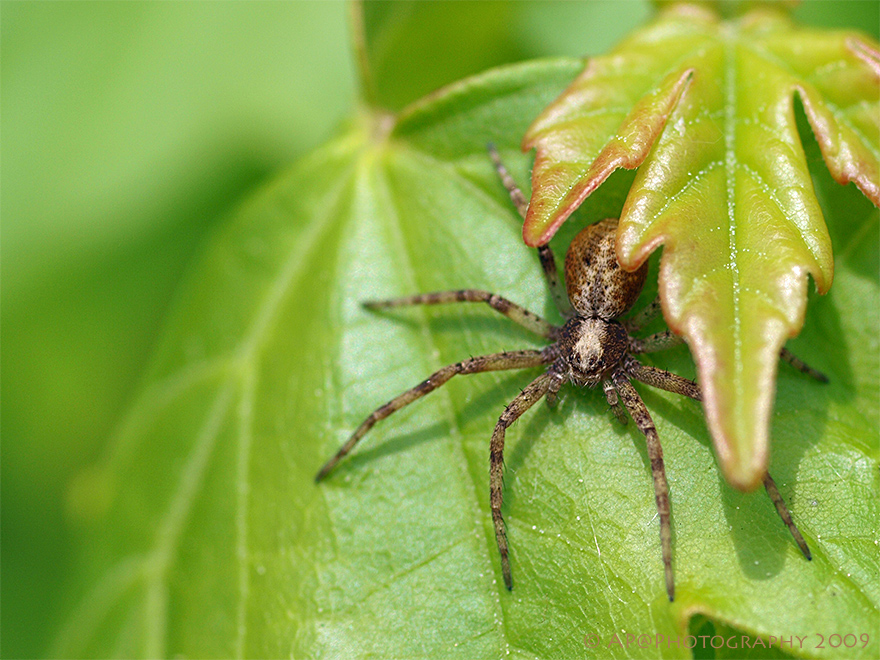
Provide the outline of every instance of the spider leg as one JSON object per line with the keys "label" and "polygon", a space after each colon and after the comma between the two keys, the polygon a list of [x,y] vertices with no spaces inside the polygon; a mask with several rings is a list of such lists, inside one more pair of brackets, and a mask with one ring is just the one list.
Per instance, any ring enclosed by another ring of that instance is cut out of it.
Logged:
{"label": "spider leg", "polygon": [[628,375],[634,379],[652,386],[661,389],[685,396],[700,401],[702,400],[701,391],[698,384],[691,380],[655,367],[641,364],[637,359],[630,358],[625,361],[625,368]]}
{"label": "spider leg", "polygon": [[[546,281],[559,311],[566,318],[571,318],[573,311],[565,288],[560,281],[553,253],[546,244],[537,248],[539,258]],[[520,216],[525,220],[528,206],[528,202],[507,169],[503,164],[497,151],[493,145],[489,144],[487,148],[500,178]]]}
{"label": "spider leg", "polygon": [[[630,337],[629,342],[630,352],[634,354],[654,352],[670,348],[679,344],[685,340],[668,330],[640,339]],[[661,310],[659,295],[648,305],[630,319],[622,322],[624,326],[630,334],[637,332],[659,314]],[[800,371],[821,382],[829,382],[828,377],[823,373],[811,367],[797,357],[790,351],[783,347],[780,352],[780,359]]]}
{"label": "spider leg", "polygon": [[484,302],[496,311],[535,334],[550,339],[556,338],[559,328],[537,315],[505,298],[486,291],[470,289],[427,293],[391,299],[364,302],[363,306],[369,309],[380,309],[421,304],[425,305],[453,303],[458,302]]}
{"label": "spider leg", "polygon": [[545,244],[537,248],[539,258],[545,278],[555,303],[562,316],[567,319],[572,317],[574,313],[566,291],[559,278],[558,272],[554,256],[549,246]]}
{"label": "spider leg", "polygon": [[764,486],[780,517],[788,528],[797,544],[808,561],[812,559],[811,553],[804,538],[793,521],[792,517],[773,479],[766,473],[763,480]]}
{"label": "spider leg", "polygon": [[363,436],[379,421],[438,388],[458,374],[471,374],[492,371],[521,369],[543,365],[553,359],[544,352],[536,350],[522,350],[475,357],[440,369],[416,386],[404,392],[372,412],[360,425],[332,458],[328,460],[316,475],[315,480],[319,481],[332,471],[336,464],[349,453]]}
{"label": "spider leg", "polygon": [[633,354],[641,354],[655,352],[674,347],[684,342],[683,338],[675,334],[670,329],[641,338],[629,337],[629,351]]}
{"label": "spider leg", "polygon": [[657,508],[660,519],[660,535],[667,593],[670,601],[674,601],[674,578],[672,566],[670,503],[662,449],[657,431],[647,408],[625,373],[619,370],[612,374],[613,383],[633,420],[645,436],[648,453],[650,460]]}
{"label": "spider leg", "polygon": [[629,333],[637,332],[649,323],[661,313],[661,306],[659,294],[652,302],[641,310],[630,319],[623,321],[623,324]]}
{"label": "spider leg", "polygon": [[492,436],[490,447],[490,503],[497,545],[500,555],[503,579],[507,589],[512,591],[513,585],[509,559],[509,549],[501,510],[503,498],[503,453],[506,429],[546,394],[555,376],[549,370],[531,382],[505,409],[497,423]]}
{"label": "spider leg", "polygon": [[[674,347],[682,343],[684,339],[667,329],[644,338],[629,337],[629,351],[633,354],[641,354],[659,351]],[[780,359],[800,371],[821,382],[828,383],[829,379],[825,374],[811,367],[797,357],[785,347],[780,350]],[[628,330],[632,331],[628,325]]]}
{"label": "spider leg", "polygon": [[490,143],[487,147],[488,152],[498,174],[520,216],[525,219],[528,207],[528,202],[512,176],[504,165],[494,144]]}
{"label": "spider leg", "polygon": [[[692,381],[656,368],[640,364],[635,360],[631,359],[626,362],[627,371],[632,378],[656,387],[696,399],[701,401],[701,393],[698,385]],[[772,478],[767,472],[764,477],[764,486],[780,517],[788,528],[797,544],[806,558],[811,560],[811,553],[802,535],[793,521],[792,517]]]}
{"label": "spider leg", "polygon": [[[702,400],[699,385],[692,381],[658,368],[641,364],[636,359],[630,359],[626,361],[627,371],[632,378],[656,387],[698,400]],[[799,370],[823,382],[828,382],[827,376],[813,369],[794,356],[786,349],[782,349],[780,356],[782,360],[791,364]],[[631,346],[633,341],[640,341],[630,338]]]}
{"label": "spider leg", "polygon": [[781,360],[789,364],[796,369],[808,375],[821,382],[826,383],[830,381],[824,373],[814,369],[798,358],[786,348],[782,348],[780,355]]}
{"label": "spider leg", "polygon": [[608,403],[617,418],[622,425],[626,425],[628,421],[625,413],[620,405],[617,392],[612,382],[608,380],[604,380],[602,383],[603,389]]}

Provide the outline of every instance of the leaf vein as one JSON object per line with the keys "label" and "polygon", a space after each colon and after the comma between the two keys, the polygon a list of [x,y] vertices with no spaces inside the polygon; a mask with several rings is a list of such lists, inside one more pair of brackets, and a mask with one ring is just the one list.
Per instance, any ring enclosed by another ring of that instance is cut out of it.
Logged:
{"label": "leaf vein", "polygon": [[171,498],[169,508],[159,525],[156,537],[156,546],[149,558],[147,568],[146,630],[148,630],[146,656],[158,657],[166,655],[167,613],[168,592],[165,582],[175,549],[200,486],[232,399],[234,381],[230,381],[217,393],[180,476],[177,489]]}
{"label": "leaf vein", "polygon": [[652,223],[662,216],[668,209],[678,201],[678,198],[703,179],[715,169],[725,164],[720,160],[715,160],[708,163],[695,173],[689,177],[681,187],[676,191],[668,195],[666,201],[661,208],[654,213],[651,218]]}
{"label": "leaf vein", "polygon": [[247,603],[250,595],[249,564],[250,554],[248,546],[249,538],[248,511],[250,491],[249,472],[252,439],[253,409],[256,386],[256,374],[253,368],[245,368],[243,376],[242,390],[238,411],[239,421],[236,483],[236,556],[238,561],[239,581],[239,600],[237,604],[236,623],[235,657],[243,658],[245,654],[246,624]]}
{"label": "leaf vein", "polygon": [[[387,224],[394,230],[396,243],[402,248],[397,252],[403,256],[397,261],[407,272],[406,277],[414,285],[416,280],[416,272],[412,265],[413,260],[407,247],[399,209],[394,204],[394,197],[389,195],[390,199],[389,208],[393,209],[391,221]],[[450,433],[456,441],[450,444],[458,449],[459,461],[464,473],[469,475],[467,459],[462,446],[463,439],[459,423],[456,417],[452,400],[448,391],[441,388],[449,421]],[[463,485],[467,484],[467,497],[473,504],[474,509],[472,518],[475,522],[477,534],[484,534],[479,522],[484,516],[476,494],[477,485],[472,479],[462,479],[458,481]],[[422,323],[424,342],[431,347],[425,355],[438,355],[439,349],[428,324]],[[496,610],[492,618],[499,623],[498,627],[504,647],[509,647],[509,642],[503,628],[503,612],[500,608],[500,599],[495,599]],[[494,572],[491,550],[487,549],[484,555],[484,560],[490,575]],[[450,172],[458,179],[462,178],[451,166],[444,163],[439,166],[442,171]],[[388,182],[383,178],[383,190],[388,194]],[[478,546],[485,548],[482,543]]]}

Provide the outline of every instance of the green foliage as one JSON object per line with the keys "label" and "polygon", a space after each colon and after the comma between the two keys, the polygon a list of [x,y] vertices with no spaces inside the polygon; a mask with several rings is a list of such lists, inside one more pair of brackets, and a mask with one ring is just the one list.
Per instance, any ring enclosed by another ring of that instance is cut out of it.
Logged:
{"label": "green foliage", "polygon": [[355,100],[354,68],[346,48],[345,6],[337,3],[266,3],[251,5],[207,3],[82,3],[4,2],[0,4],[0,69],[3,91],[0,96],[2,235],[2,479],[2,591],[0,651],[4,657],[33,657],[44,652],[66,610],[60,585],[74,562],[70,522],[65,515],[65,500],[73,477],[96,459],[140,382],[181,276],[220,218],[244,195],[287,163],[322,143]]}
{"label": "green foliage", "polygon": [[[519,224],[485,154],[485,139],[495,139],[522,179],[527,161],[511,152],[527,123],[576,71],[576,60],[518,66],[470,80],[404,112],[391,132],[383,115],[364,115],[357,125],[257,195],[227,222],[184,286],[146,384],[106,459],[79,493],[83,508],[101,513],[88,531],[85,595],[61,638],[57,654],[375,656],[452,655],[483,658],[506,650],[542,656],[577,653],[586,631],[607,637],[619,629],[676,635],[695,610],[758,635],[871,627],[873,541],[864,521],[874,519],[876,475],[872,431],[877,415],[853,415],[877,389],[855,389],[852,371],[870,380],[872,352],[854,361],[843,348],[825,349],[821,316],[798,351],[829,371],[834,383],[826,388],[789,371],[782,374],[774,434],[779,444],[773,468],[817,557],[811,564],[801,558],[765,496],[734,494],[719,476],[698,405],[663,393],[645,392],[665,446],[673,497],[678,598],[671,607],[665,600],[647,459],[638,433],[617,426],[597,391],[571,392],[557,411],[539,408],[512,431],[507,456],[506,507],[518,586],[512,594],[502,588],[488,511],[487,442],[494,419],[529,374],[496,374],[457,381],[377,428],[366,443],[325,483],[313,485],[313,473],[372,407],[462,356],[536,344],[525,333],[478,309],[418,310],[392,315],[368,314],[358,300],[467,285],[499,291],[544,313],[549,305],[536,259],[518,240]],[[862,303],[844,306],[825,298],[846,329],[871,317],[877,278],[840,263],[843,296],[867,276]],[[658,364],[688,374],[687,355],[681,350]]]}
{"label": "green foliage", "polygon": [[830,287],[833,269],[830,241],[812,185],[797,128],[794,97],[799,97],[831,173],[840,183],[854,182],[877,206],[880,194],[880,47],[861,34],[802,28],[775,8],[754,10],[733,21],[723,21],[714,13],[690,4],[676,4],[603,56],[589,60],[583,73],[529,128],[523,147],[537,147],[531,201],[524,228],[525,241],[532,246],[547,242],[563,220],[617,168],[640,169],[620,216],[618,251],[622,266],[635,270],[659,244],[666,245],[659,282],[664,314],[671,328],[687,339],[696,360],[709,427],[728,482],[747,491],[759,485],[768,465],[768,433],[779,351],[787,338],[797,334],[803,322],[809,273],[823,294]]}
{"label": "green foliage", "polygon": [[[811,300],[804,332],[792,348],[832,376],[831,385],[819,386],[782,365],[773,428],[773,471],[817,557],[811,564],[801,559],[765,496],[732,493],[717,471],[700,409],[692,403],[641,387],[664,441],[670,478],[679,597],[672,608],[664,601],[649,471],[639,435],[616,424],[598,392],[570,390],[556,412],[539,407],[510,432],[506,501],[518,588],[510,595],[502,589],[488,513],[486,457],[490,429],[503,406],[531,374],[500,374],[461,379],[378,428],[327,483],[314,487],[312,474],[369,410],[440,365],[471,354],[535,345],[525,333],[480,309],[415,310],[369,315],[356,304],[363,298],[459,286],[494,289],[544,314],[553,314],[533,254],[521,244],[519,223],[483,152],[486,140],[495,139],[519,181],[525,183],[529,161],[514,148],[530,121],[576,74],[581,63],[567,59],[494,72],[404,111],[390,136],[386,116],[366,112],[331,142],[226,216],[178,291],[155,356],[99,460],[63,432],[49,445],[27,428],[65,405],[88,417],[92,391],[61,349],[45,362],[49,379],[65,377],[49,396],[32,380],[38,406],[10,408],[10,354],[33,374],[26,312],[12,318],[4,296],[3,656],[34,655],[54,636],[53,655],[253,655],[311,657],[410,656],[584,655],[583,636],[593,631],[686,632],[694,611],[755,635],[876,627],[875,544],[878,381],[876,211],[812,167],[836,252],[836,283],[828,296]],[[126,284],[125,252],[108,248],[106,271],[86,282],[115,281],[94,327],[111,327],[132,299],[161,310],[163,298],[145,284]],[[546,16],[583,8],[538,5],[521,9],[547,32],[519,38],[555,53],[576,34],[593,45],[609,38],[606,28],[568,20],[552,30]],[[66,276],[78,296],[36,318],[53,334],[101,355],[84,323],[81,339],[64,332],[95,303]],[[632,177],[615,175],[579,212],[579,223],[620,208]],[[67,536],[9,535],[11,519],[24,531],[62,525],[77,537],[74,560],[57,561]],[[37,490],[53,504],[8,490],[61,461]],[[102,401],[101,419],[111,418],[132,381],[128,375]],[[658,356],[656,364],[693,376],[686,350]],[[9,9],[3,5],[4,75],[13,59],[6,56]],[[17,321],[19,342],[10,353],[9,320]],[[188,234],[182,229],[162,244],[173,250]],[[56,513],[66,492],[71,516],[63,521]],[[629,650],[618,655],[656,657],[656,650]],[[60,633],[49,619],[57,609],[64,613]],[[125,340],[143,350],[150,334]],[[377,85],[395,86],[393,67]],[[31,613],[30,629],[21,624],[22,611]],[[86,460],[95,466],[69,477]],[[265,29],[251,38],[262,46]]]}

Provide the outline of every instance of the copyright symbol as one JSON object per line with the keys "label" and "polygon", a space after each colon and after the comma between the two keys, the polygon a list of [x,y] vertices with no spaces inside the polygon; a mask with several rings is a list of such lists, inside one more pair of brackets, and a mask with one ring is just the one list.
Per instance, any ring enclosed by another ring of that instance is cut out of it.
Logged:
{"label": "copyright symbol", "polygon": [[584,636],[583,643],[586,648],[594,648],[598,646],[600,641],[598,635],[594,633],[591,633]]}

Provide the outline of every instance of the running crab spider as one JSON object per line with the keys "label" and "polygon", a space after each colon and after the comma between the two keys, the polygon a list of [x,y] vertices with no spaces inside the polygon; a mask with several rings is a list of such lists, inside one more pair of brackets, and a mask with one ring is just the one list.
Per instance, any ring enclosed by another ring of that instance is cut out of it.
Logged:
{"label": "running crab spider", "polygon": [[[505,587],[513,589],[507,536],[501,510],[503,494],[503,453],[506,429],[545,395],[551,406],[565,383],[591,388],[601,383],[607,402],[621,423],[628,423],[624,407],[646,439],[660,526],[660,537],[666,589],[670,602],[674,599],[669,495],[660,440],[649,411],[633,385],[633,380],[701,401],[700,387],[691,380],[639,362],[634,356],[661,350],[680,344],[681,339],[667,330],[641,339],[631,336],[660,313],[659,298],[628,320],[619,320],[635,305],[647,276],[647,263],[633,273],[621,270],[613,250],[618,220],[611,218],[584,228],[571,242],[564,261],[565,289],[560,283],[553,253],[546,245],[538,248],[539,260],[552,295],[566,323],[558,327],[499,295],[472,289],[437,292],[363,303],[370,310],[412,305],[480,301],[530,331],[553,342],[542,350],[522,350],[474,357],[443,368],[372,412],[316,475],[316,482],[326,477],[376,423],[443,385],[455,375],[546,366],[545,370],[508,404],[495,426],[490,445],[490,505]],[[778,512],[806,558],[811,559],[810,551],[769,473],[764,475],[763,483]],[[526,214],[527,201],[490,145],[490,154],[502,181],[521,216]],[[794,367],[824,382],[826,376],[812,369],[784,349],[779,357]]]}

